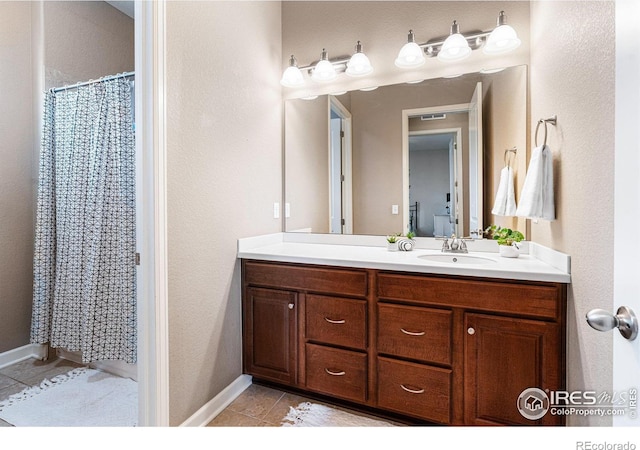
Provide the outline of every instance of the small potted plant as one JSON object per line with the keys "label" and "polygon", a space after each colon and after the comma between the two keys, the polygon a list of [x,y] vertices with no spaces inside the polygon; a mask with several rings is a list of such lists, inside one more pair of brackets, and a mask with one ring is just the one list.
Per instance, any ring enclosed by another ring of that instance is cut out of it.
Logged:
{"label": "small potted plant", "polygon": [[518,243],[524,240],[524,235],[519,231],[501,227],[494,225],[492,225],[485,230],[488,237],[490,237],[494,240],[496,240],[499,247],[500,256],[514,258],[519,256],[519,247]]}
{"label": "small potted plant", "polygon": [[398,241],[400,236],[399,232],[398,234],[394,234],[386,236],[387,242],[387,250],[390,251],[397,251],[398,249]]}

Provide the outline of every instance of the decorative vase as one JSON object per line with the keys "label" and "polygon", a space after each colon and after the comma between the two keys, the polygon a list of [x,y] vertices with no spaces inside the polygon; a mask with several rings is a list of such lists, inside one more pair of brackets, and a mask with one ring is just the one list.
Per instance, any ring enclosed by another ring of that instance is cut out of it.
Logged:
{"label": "decorative vase", "polygon": [[507,245],[499,245],[499,253],[501,257],[515,258],[519,257],[519,248],[514,245],[509,246]]}
{"label": "decorative vase", "polygon": [[401,251],[409,251],[413,250],[415,243],[416,242],[411,239],[402,239],[398,241],[398,250]]}
{"label": "decorative vase", "polygon": [[398,243],[397,241],[395,242],[388,242],[387,245],[387,250],[390,251],[398,251]]}

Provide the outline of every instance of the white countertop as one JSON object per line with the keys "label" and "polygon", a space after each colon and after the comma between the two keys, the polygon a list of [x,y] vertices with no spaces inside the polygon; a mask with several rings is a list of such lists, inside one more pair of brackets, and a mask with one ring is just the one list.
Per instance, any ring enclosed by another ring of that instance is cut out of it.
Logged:
{"label": "white countertop", "polygon": [[520,280],[570,283],[570,256],[533,243],[522,246],[525,253],[516,258],[505,258],[498,254],[497,243],[490,241],[473,241],[468,244],[470,256],[477,256],[495,261],[488,264],[474,264],[434,262],[420,259],[421,255],[438,255],[443,254],[439,249],[440,242],[430,238],[416,239],[418,248],[408,252],[396,251],[387,251],[385,237],[360,236],[320,235],[292,233],[273,234],[238,240],[238,258],[347,267],[352,267],[409,272],[468,276]]}

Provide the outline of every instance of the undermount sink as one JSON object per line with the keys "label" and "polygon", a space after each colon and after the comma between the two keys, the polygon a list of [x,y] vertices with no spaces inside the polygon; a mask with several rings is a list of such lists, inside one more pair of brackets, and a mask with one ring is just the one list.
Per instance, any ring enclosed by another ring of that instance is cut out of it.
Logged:
{"label": "undermount sink", "polygon": [[424,260],[434,262],[452,264],[474,264],[479,265],[494,264],[497,262],[493,259],[476,256],[465,254],[441,254],[435,254],[421,255],[417,258]]}

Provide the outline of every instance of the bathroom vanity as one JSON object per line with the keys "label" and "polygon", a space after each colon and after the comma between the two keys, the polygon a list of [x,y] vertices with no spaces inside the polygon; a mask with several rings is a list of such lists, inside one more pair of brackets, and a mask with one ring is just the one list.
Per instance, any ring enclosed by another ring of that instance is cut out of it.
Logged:
{"label": "bathroom vanity", "polygon": [[[469,253],[492,260],[490,264],[441,263],[419,258],[423,255],[438,254],[438,249],[418,249],[411,252],[387,252],[385,248],[374,246],[282,241],[265,245],[241,245],[238,254],[242,262],[244,371],[256,379],[331,397],[428,423],[459,425],[563,425],[563,417],[547,414],[536,422],[525,418],[516,407],[518,396],[528,387],[557,390],[565,388],[565,336],[566,286],[570,279],[567,259],[551,254],[552,265],[529,254],[510,261],[490,252]],[[306,239],[284,235],[284,240]]]}

